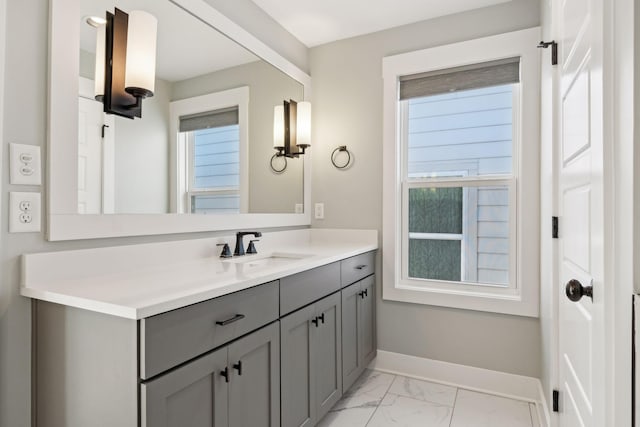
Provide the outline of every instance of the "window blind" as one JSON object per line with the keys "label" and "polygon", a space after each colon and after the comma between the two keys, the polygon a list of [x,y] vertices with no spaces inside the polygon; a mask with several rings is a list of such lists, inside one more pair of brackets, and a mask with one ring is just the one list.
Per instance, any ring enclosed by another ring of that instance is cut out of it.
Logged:
{"label": "window blind", "polygon": [[464,90],[476,89],[505,84],[516,83],[520,81],[519,65],[520,57],[513,57],[504,59],[434,71],[404,76],[400,77],[400,100],[441,94]]}
{"label": "window blind", "polygon": [[239,119],[238,106],[228,108],[180,117],[179,132],[186,132],[226,126],[237,124],[239,123]]}

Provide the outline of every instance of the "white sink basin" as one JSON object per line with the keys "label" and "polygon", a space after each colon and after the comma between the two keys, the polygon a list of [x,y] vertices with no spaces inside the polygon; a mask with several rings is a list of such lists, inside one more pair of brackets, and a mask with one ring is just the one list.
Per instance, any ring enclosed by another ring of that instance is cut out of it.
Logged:
{"label": "white sink basin", "polygon": [[270,267],[284,265],[304,259],[313,256],[312,254],[299,254],[295,253],[273,252],[274,253],[262,254],[247,255],[240,257],[223,260],[223,262],[241,265],[246,268]]}

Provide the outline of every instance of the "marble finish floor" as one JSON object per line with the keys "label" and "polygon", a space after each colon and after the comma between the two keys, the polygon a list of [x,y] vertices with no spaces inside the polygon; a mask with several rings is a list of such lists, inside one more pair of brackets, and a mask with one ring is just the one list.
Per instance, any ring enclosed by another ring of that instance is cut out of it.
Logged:
{"label": "marble finish floor", "polygon": [[324,427],[391,427],[395,426],[414,427],[539,427],[535,404],[531,403],[405,377],[375,371],[367,370],[343,397],[320,422],[317,426]]}

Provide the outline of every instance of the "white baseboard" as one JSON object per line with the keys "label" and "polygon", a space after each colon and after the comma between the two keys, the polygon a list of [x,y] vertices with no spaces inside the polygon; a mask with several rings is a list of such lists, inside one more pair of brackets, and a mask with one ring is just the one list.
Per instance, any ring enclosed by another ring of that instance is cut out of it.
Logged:
{"label": "white baseboard", "polygon": [[463,388],[530,402],[536,404],[541,427],[549,427],[549,414],[540,380],[536,378],[512,374],[480,368],[440,361],[385,351],[377,350],[377,356],[371,363],[369,367],[375,370],[411,377]]}

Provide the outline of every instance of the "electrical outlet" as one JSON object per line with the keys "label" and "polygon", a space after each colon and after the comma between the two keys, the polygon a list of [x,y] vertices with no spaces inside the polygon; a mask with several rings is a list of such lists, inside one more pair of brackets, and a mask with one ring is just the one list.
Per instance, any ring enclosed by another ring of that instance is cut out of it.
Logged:
{"label": "electrical outlet", "polygon": [[315,219],[324,219],[324,203],[316,203],[315,206]]}
{"label": "electrical outlet", "polygon": [[304,212],[303,204],[299,203],[296,203],[294,209],[294,213],[299,214],[305,213]]}
{"label": "electrical outlet", "polygon": [[29,145],[10,143],[10,184],[19,185],[41,185],[41,161],[40,146]]}
{"label": "electrical outlet", "polygon": [[10,192],[9,205],[9,232],[13,233],[22,232],[41,232],[41,193],[37,192]]}
{"label": "electrical outlet", "polygon": [[22,224],[29,224],[32,222],[33,218],[32,218],[31,214],[27,213],[21,213],[19,216],[19,222]]}

